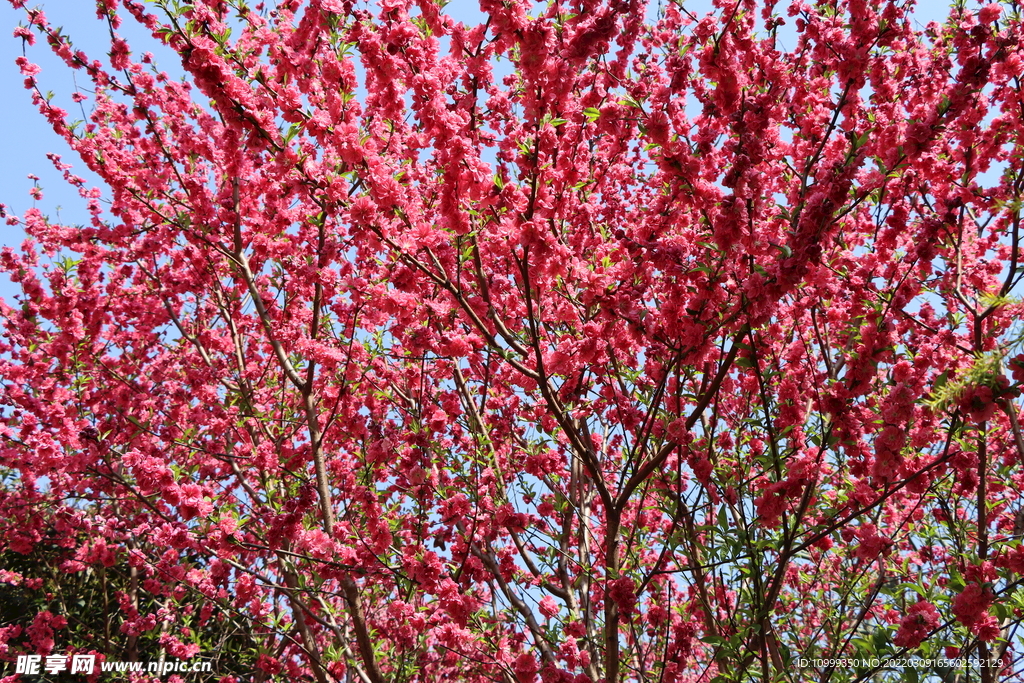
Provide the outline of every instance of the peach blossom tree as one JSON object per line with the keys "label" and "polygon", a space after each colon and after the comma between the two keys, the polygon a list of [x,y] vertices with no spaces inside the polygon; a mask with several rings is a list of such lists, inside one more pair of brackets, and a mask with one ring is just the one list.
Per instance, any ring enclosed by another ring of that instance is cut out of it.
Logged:
{"label": "peach blossom tree", "polygon": [[[707,16],[676,0],[480,0],[483,23],[467,26],[434,0],[279,0],[98,0],[96,27],[111,36],[105,59],[79,51],[43,10],[8,0],[25,11],[19,67],[41,113],[103,185],[92,188],[60,157],[52,159],[88,207],[88,223],[69,226],[35,208],[5,218],[30,236],[20,249],[4,248],[0,265],[22,293],[0,305],[0,580],[8,601],[0,628],[0,655],[90,652],[112,659],[234,658],[209,680],[516,683],[1007,680],[1020,673],[1024,561],[1024,452],[1017,395],[1023,379],[1020,229],[1024,167],[1023,34],[1018,0],[952,8],[946,24],[914,25],[909,2],[890,0],[717,0]],[[75,115],[44,94],[45,76],[30,58],[39,40],[78,74]],[[179,56],[185,79],[171,78],[123,37],[122,22],[136,22]]]}

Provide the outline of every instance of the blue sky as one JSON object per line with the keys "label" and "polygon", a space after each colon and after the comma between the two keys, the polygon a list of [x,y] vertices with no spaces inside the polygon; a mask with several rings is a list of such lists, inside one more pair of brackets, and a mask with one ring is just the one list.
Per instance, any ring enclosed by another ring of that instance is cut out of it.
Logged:
{"label": "blue sky", "polygon": [[[63,180],[45,155],[51,152],[62,155],[63,161],[74,165],[73,172],[85,178],[90,186],[99,185],[98,179],[89,172],[77,157],[54,132],[32,104],[30,94],[23,86],[23,78],[14,62],[22,53],[22,39],[12,37],[12,30],[23,21],[23,12],[12,8],[7,2],[0,2],[0,92],[6,93],[0,100],[0,130],[6,131],[0,155],[0,201],[18,215],[34,205],[50,216],[70,224],[86,222],[85,202]],[[109,48],[109,39],[105,25],[95,18],[95,4],[87,0],[44,0],[40,3],[52,25],[63,27],[77,49],[83,49],[93,58],[104,58]],[[43,68],[38,79],[44,91],[54,91],[57,105],[73,111],[70,95],[76,88],[73,72],[57,60],[45,45],[38,43],[27,50],[29,59]],[[128,17],[120,31],[135,51],[152,51],[160,68],[172,74],[180,74],[180,67],[175,55],[163,47]],[[941,21],[949,5],[944,1],[924,0],[918,7],[917,18],[923,24],[933,20]],[[476,0],[452,0],[445,10],[469,24],[478,15]],[[25,238],[19,229],[0,222],[0,246],[16,246]],[[44,195],[42,201],[36,202],[28,194],[34,183],[26,177],[30,174],[39,176]],[[5,277],[0,274],[0,296],[8,300],[16,291]],[[691,11],[702,14],[710,9],[710,0],[700,0],[686,3]]]}

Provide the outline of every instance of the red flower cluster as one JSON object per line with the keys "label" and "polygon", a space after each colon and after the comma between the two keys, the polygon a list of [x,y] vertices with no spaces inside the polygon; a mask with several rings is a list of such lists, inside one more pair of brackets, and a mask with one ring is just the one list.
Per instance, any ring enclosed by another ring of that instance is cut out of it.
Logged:
{"label": "red flower cluster", "polygon": [[1011,371],[1011,376],[1016,383],[1024,382],[1024,353],[1015,356],[1009,360],[1008,364]]}
{"label": "red flower cluster", "polygon": [[940,615],[934,604],[922,599],[909,608],[907,615],[903,619],[893,641],[898,647],[916,648],[938,625],[940,621]]}
{"label": "red flower cluster", "polygon": [[[23,247],[0,249],[0,270],[21,292],[0,307],[0,556],[83,585],[103,578],[122,637],[157,642],[179,657],[230,632],[259,635],[240,668],[294,681],[351,677],[381,683],[411,672],[424,681],[706,682],[763,647],[758,667],[782,668],[782,643],[842,648],[869,622],[899,624],[897,642],[912,648],[951,619],[948,606],[920,601],[904,614],[884,609],[877,591],[850,595],[849,604],[865,604],[863,621],[844,619],[832,596],[921,570],[940,587],[966,562],[964,544],[940,548],[931,525],[990,535],[994,558],[1020,504],[1024,473],[1005,404],[1024,381],[1024,356],[957,397],[963,418],[988,427],[966,441],[927,398],[936,377],[963,377],[974,354],[993,354],[1014,344],[1019,248],[1011,233],[1024,192],[1005,167],[1023,132],[1024,26],[1005,0],[919,31],[907,1],[716,0],[707,16],[656,0],[480,0],[475,26],[431,0],[284,0],[256,3],[192,0],[167,16],[142,0],[99,0],[101,60],[91,58],[34,8],[16,35],[79,72],[74,120],[42,88],[47,74],[26,54],[15,62],[42,115],[106,188],[93,188],[51,157],[87,214],[65,226],[38,208],[0,215],[27,235]],[[81,638],[81,620],[39,609],[76,603],[48,584],[32,612],[0,636],[0,654]],[[975,574],[951,611],[979,637],[994,638],[992,575]],[[162,74],[141,46],[118,32],[132,18],[177,55],[181,74]],[[964,325],[965,303],[1002,290],[1007,303]]]}
{"label": "red flower cluster", "polygon": [[1013,398],[1019,395],[1019,390],[1015,387],[1011,387],[1007,377],[1000,375],[996,379],[993,385],[979,384],[965,389],[958,402],[958,406],[971,422],[978,424],[989,421],[995,413],[1001,400],[1005,398]]}
{"label": "red flower cluster", "polygon": [[959,622],[968,628],[983,641],[993,641],[999,634],[999,622],[989,611],[995,597],[991,580],[995,578],[993,566],[988,561],[980,565],[973,565],[967,568],[965,575],[967,583],[963,591],[954,598],[951,610]]}

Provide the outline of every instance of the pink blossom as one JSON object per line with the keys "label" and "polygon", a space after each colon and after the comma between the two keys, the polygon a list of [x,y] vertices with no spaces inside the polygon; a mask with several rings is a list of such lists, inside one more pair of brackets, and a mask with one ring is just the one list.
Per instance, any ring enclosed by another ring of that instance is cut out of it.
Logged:
{"label": "pink blossom", "polygon": [[893,642],[900,647],[914,648],[922,643],[932,630],[936,629],[940,621],[940,615],[935,606],[926,600],[922,599],[910,607],[906,615],[900,623],[900,627],[895,636]]}
{"label": "pink blossom", "polygon": [[545,618],[553,618],[558,614],[560,610],[558,605],[552,597],[547,595],[540,600],[539,609]]}
{"label": "pink blossom", "polygon": [[637,602],[636,587],[635,581],[630,577],[621,577],[614,580],[609,583],[608,592],[609,599],[615,602],[621,613],[628,615],[632,614],[636,607]]}
{"label": "pink blossom", "polygon": [[536,659],[533,655],[527,652],[521,654],[516,658],[511,667],[516,676],[517,683],[532,683],[537,680],[537,673],[540,669]]}
{"label": "pink blossom", "polygon": [[989,585],[976,582],[971,582],[953,599],[952,610],[959,622],[970,629],[976,634],[980,634],[983,629],[987,629],[990,617],[988,610],[994,599],[994,593]]}
{"label": "pink blossom", "polygon": [[986,5],[980,9],[978,15],[979,21],[983,24],[989,24],[997,20],[1000,16],[1002,12],[1002,7],[997,3],[992,3]]}

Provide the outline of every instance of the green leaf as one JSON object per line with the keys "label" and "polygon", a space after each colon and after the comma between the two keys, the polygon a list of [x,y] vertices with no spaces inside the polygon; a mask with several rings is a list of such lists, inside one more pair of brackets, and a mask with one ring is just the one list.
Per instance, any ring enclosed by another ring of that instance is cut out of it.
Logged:
{"label": "green leaf", "polygon": [[881,652],[887,648],[889,641],[889,633],[887,629],[879,628],[874,631],[872,638],[875,652]]}
{"label": "green leaf", "polygon": [[897,589],[904,590],[911,590],[917,593],[921,598],[927,598],[927,591],[922,587],[916,584],[910,583],[900,583]]}
{"label": "green leaf", "polygon": [[788,258],[792,256],[792,249],[787,245],[773,245],[782,253],[783,258]]}
{"label": "green leaf", "polygon": [[124,417],[131,423],[137,427],[144,430],[148,429],[148,425],[145,425],[135,417],[129,415]]}

